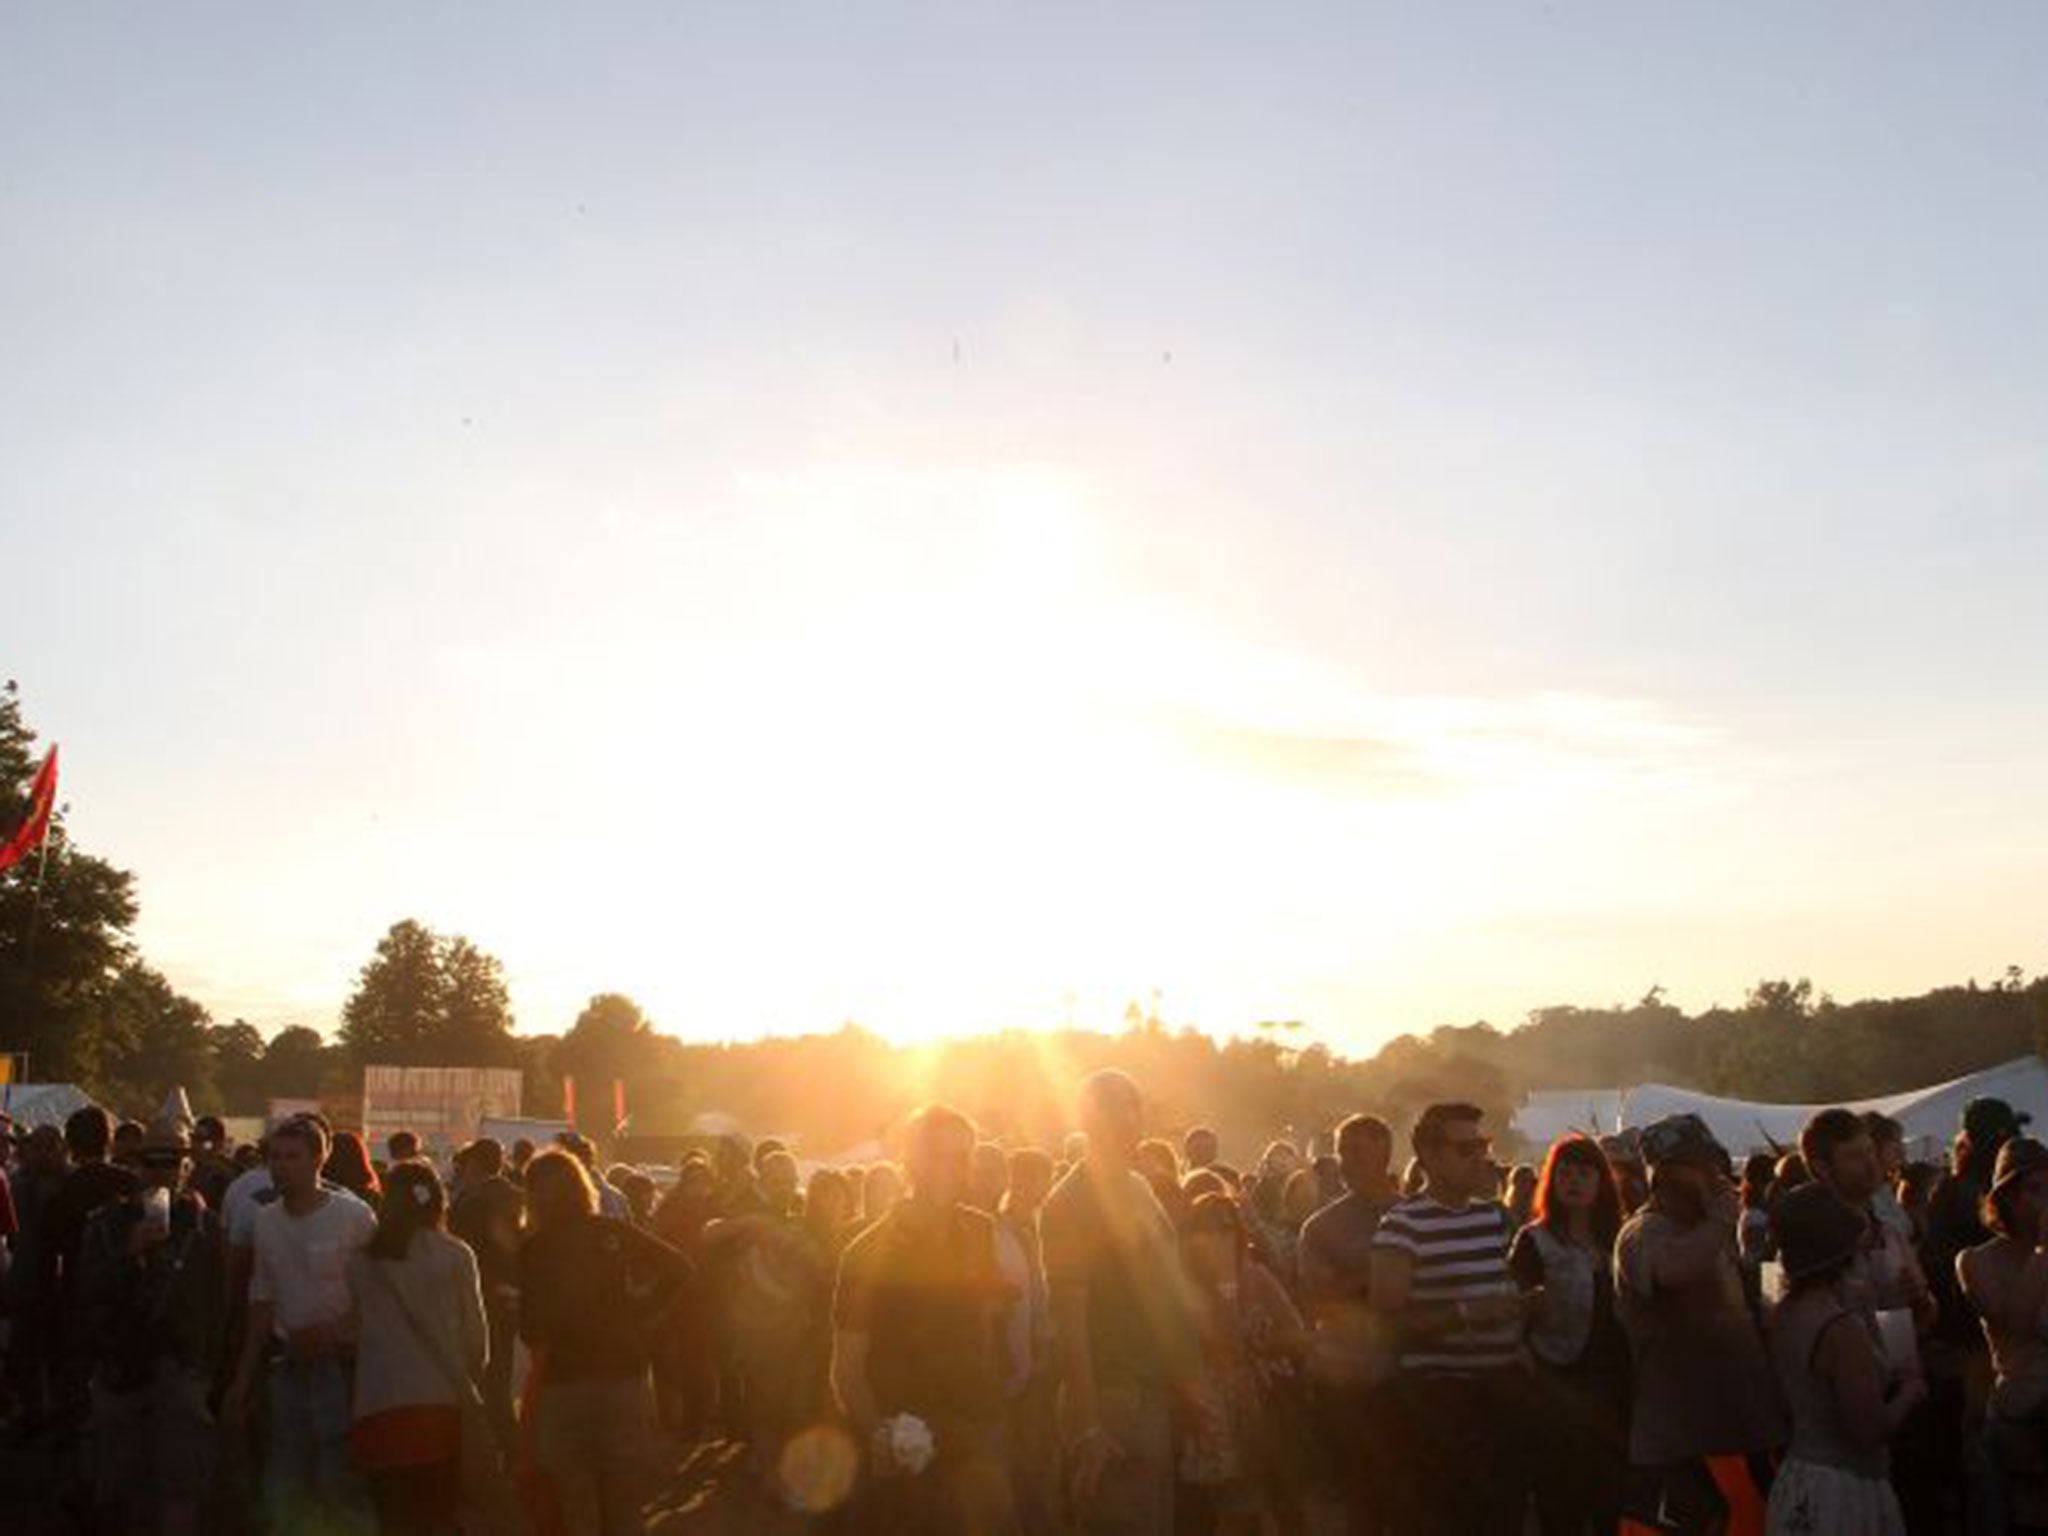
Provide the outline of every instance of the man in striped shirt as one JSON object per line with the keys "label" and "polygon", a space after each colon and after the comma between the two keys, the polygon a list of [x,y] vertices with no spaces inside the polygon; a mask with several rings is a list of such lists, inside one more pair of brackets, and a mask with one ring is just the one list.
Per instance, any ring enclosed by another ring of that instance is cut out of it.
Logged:
{"label": "man in striped shirt", "polygon": [[1422,1190],[1389,1209],[1373,1237],[1370,1304],[1389,1332],[1397,1363],[1388,1422],[1399,1430],[1384,1450],[1397,1458],[1403,1475],[1387,1480],[1394,1528],[1401,1536],[1515,1536],[1521,1529],[1528,1480],[1523,1469],[1531,1400],[1520,1340],[1528,1300],[1520,1294],[1505,1261],[1514,1229],[1507,1213],[1492,1197],[1491,1147],[1477,1106],[1440,1102],[1425,1109],[1410,1137],[1427,1179]]}

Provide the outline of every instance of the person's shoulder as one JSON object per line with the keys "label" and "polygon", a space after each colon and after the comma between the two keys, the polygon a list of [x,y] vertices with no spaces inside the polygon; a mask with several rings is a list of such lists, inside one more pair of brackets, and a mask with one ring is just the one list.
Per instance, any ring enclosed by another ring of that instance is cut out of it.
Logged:
{"label": "person's shoulder", "polygon": [[1040,1210],[1041,1229],[1048,1224],[1060,1224],[1082,1219],[1084,1213],[1093,1212],[1096,1196],[1085,1165],[1077,1163],[1054,1184]]}
{"label": "person's shoulder", "polygon": [[964,1204],[956,1207],[955,1218],[960,1230],[974,1240],[991,1246],[995,1244],[998,1224],[996,1218],[981,1210]]}

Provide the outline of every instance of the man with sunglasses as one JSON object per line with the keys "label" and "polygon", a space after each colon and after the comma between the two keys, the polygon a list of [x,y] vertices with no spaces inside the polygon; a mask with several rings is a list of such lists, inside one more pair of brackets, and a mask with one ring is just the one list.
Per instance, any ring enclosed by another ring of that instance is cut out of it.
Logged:
{"label": "man with sunglasses", "polygon": [[1426,1177],[1423,1189],[1388,1210],[1373,1235],[1368,1302],[1398,1351],[1385,1417],[1400,1474],[1383,1480],[1388,1519],[1399,1536],[1513,1536],[1521,1532],[1528,1481],[1522,1462],[1532,1392],[1521,1345],[1522,1321],[1532,1303],[1519,1292],[1506,1262],[1514,1227],[1505,1210],[1492,1198],[1496,1181],[1481,1109],[1466,1103],[1436,1103],[1425,1108],[1410,1136]]}
{"label": "man with sunglasses", "polygon": [[217,1218],[188,1184],[190,1146],[182,1125],[163,1122],[147,1131],[133,1162],[139,1183],[133,1193],[102,1206],[88,1220],[80,1250],[77,1301],[95,1349],[87,1443],[95,1498],[109,1530],[196,1532],[212,1468],[216,1434],[207,1399],[223,1322],[225,1295]]}

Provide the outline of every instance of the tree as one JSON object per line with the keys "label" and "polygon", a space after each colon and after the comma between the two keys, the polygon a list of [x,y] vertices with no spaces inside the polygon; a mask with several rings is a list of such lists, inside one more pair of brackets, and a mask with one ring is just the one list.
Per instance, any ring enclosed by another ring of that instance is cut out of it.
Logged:
{"label": "tree", "polygon": [[340,1042],[359,1062],[404,1065],[496,1065],[510,1061],[512,1017],[501,962],[462,937],[443,938],[413,919],[393,923],[358,976],[357,987],[344,1006]]}
{"label": "tree", "polygon": [[264,1047],[260,1078],[261,1092],[265,1105],[272,1098],[309,1098],[318,1096],[331,1049],[317,1030],[301,1025],[291,1025],[281,1029]]}
{"label": "tree", "polygon": [[[44,850],[0,874],[0,1050],[29,1053],[32,1073],[45,1080],[77,1080],[93,1091],[103,1052],[94,1030],[107,989],[134,954],[130,933],[137,912],[132,874],[78,849],[68,837],[65,806],[60,803],[52,818]],[[0,825],[11,832],[27,811],[30,783],[43,755],[22,716],[17,686],[10,680],[0,687]]]}
{"label": "tree", "polygon": [[121,1108],[144,1115],[154,1111],[173,1087],[183,1087],[196,1110],[219,1108],[210,1017],[200,1004],[178,993],[160,974],[138,961],[124,967],[103,996],[95,1035],[105,1056],[93,1074],[102,1092]]}
{"label": "tree", "polygon": [[586,1093],[600,1092],[614,1079],[632,1085],[655,1069],[659,1042],[652,1025],[636,1002],[622,993],[605,993],[592,996],[556,1049],[554,1057],[559,1073],[576,1078]]}
{"label": "tree", "polygon": [[211,1032],[214,1078],[224,1112],[237,1115],[259,1115],[264,1112],[266,1097],[263,1076],[264,1038],[254,1025],[238,1018],[226,1025],[216,1026]]}

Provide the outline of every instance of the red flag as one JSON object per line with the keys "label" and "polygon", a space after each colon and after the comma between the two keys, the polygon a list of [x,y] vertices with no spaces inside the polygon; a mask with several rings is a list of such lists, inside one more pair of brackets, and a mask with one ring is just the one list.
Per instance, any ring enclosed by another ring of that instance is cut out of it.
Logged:
{"label": "red flag", "polygon": [[627,1117],[624,1085],[622,1080],[615,1079],[612,1084],[613,1090],[613,1116],[614,1132],[624,1125]]}
{"label": "red flag", "polygon": [[573,1127],[576,1119],[575,1098],[575,1082],[573,1076],[565,1076],[563,1080],[563,1118]]}
{"label": "red flag", "polygon": [[57,747],[52,744],[32,783],[28,810],[22,823],[0,848],[0,871],[4,871],[38,847],[46,837],[56,799],[58,754]]}

